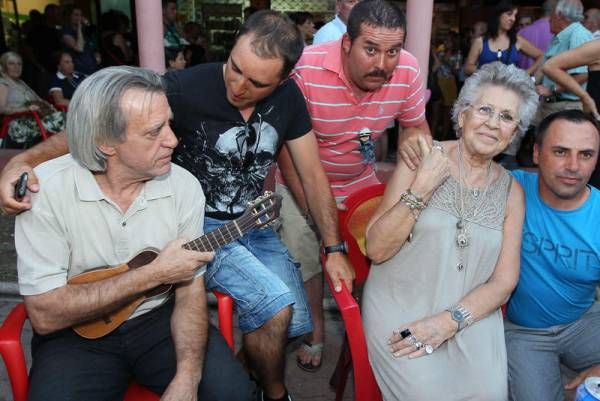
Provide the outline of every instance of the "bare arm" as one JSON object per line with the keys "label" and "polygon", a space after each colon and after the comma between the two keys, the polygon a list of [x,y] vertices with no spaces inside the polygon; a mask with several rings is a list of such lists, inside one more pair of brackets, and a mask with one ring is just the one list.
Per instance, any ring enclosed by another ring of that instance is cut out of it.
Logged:
{"label": "bare arm", "polygon": [[0,114],[8,114],[27,111],[32,110],[37,110],[38,108],[32,105],[28,107],[27,106],[19,107],[10,107],[7,105],[7,101],[9,90],[9,88],[5,85],[0,84]]}
{"label": "bare arm", "polygon": [[[524,215],[524,198],[523,191],[517,182],[513,181],[508,201],[506,216],[503,229],[502,247],[492,275],[488,281],[474,289],[458,302],[471,312],[474,321],[480,320],[497,310],[501,305],[505,303],[516,285],[519,277],[521,234]],[[450,313],[443,311],[407,325],[411,332],[419,341],[437,348],[447,340],[455,335],[458,329],[458,324],[451,318]],[[396,356],[402,356],[417,357],[425,355],[425,350],[415,350],[414,346],[400,336],[400,331],[405,328],[400,328],[392,334],[390,340],[392,353]]]}
{"label": "bare arm", "polygon": [[534,64],[530,66],[527,70],[528,74],[531,75],[535,74],[541,63],[543,59],[543,52],[526,39],[520,36],[517,36],[517,47],[521,52],[535,60]]}
{"label": "bare arm", "polygon": [[25,296],[25,302],[32,326],[40,334],[47,334],[92,319],[97,318],[131,301],[144,292],[161,284],[173,284],[192,279],[198,267],[211,260],[213,253],[203,253],[182,249],[184,240],[177,240],[170,243],[159,255],[154,261],[146,265],[106,279],[91,283],[83,284],[68,284],[42,294]]}
{"label": "bare arm", "polygon": [[285,180],[286,186],[292,193],[298,206],[306,215],[308,212],[308,208],[302,186],[302,183],[295,167],[286,144],[282,148],[277,162],[280,170]]}
{"label": "bare arm", "polygon": [[27,195],[20,203],[14,199],[14,185],[23,172],[29,172],[28,190],[36,193],[39,189],[37,178],[33,172],[32,168],[43,162],[63,155],[68,153],[67,135],[63,132],[52,136],[48,139],[29,149],[11,158],[2,171],[0,175],[0,209],[6,213],[11,214],[16,214],[31,208],[30,198]]}
{"label": "bare arm", "polygon": [[[552,96],[553,94],[552,89],[543,85],[537,85],[536,88],[537,93],[542,96]],[[588,78],[588,73],[581,73],[577,74],[570,75],[578,85],[580,85],[586,82]],[[562,93],[566,91],[563,87],[559,86],[555,86],[554,90],[556,94],[557,93]]]}
{"label": "bare arm", "polygon": [[199,277],[198,279],[179,285],[176,289],[175,307],[171,319],[171,331],[175,348],[177,367],[175,376],[163,395],[162,400],[194,400],[197,395],[197,389],[202,377],[202,370],[208,336],[208,317],[204,279]]}
{"label": "bare arm", "polygon": [[419,141],[423,158],[416,172],[411,170],[402,160],[399,161],[393,175],[389,181],[382,201],[367,226],[366,234],[367,254],[372,261],[379,263],[387,260],[398,252],[408,237],[416,221],[416,217],[406,205],[400,201],[401,195],[408,190],[420,197],[427,204],[437,187],[442,184],[448,175],[448,162],[446,157],[440,150],[433,150],[423,137]]}
{"label": "bare arm", "polygon": [[78,52],[83,52],[85,43],[84,37],[82,33],[82,27],[79,23],[77,30],[77,36],[75,39],[72,35],[64,34],[62,37],[62,41],[67,48],[74,50]]}
{"label": "bare arm", "polygon": [[574,76],[569,74],[566,70],[583,65],[592,65],[600,62],[600,42],[596,41],[590,41],[578,47],[559,54],[546,61],[543,67],[543,72],[560,86],[563,90],[571,92],[581,98],[586,110],[591,112],[599,118],[600,114],[597,109],[594,100],[581,86],[577,78],[579,74]]}
{"label": "bare arm", "polygon": [[[300,178],[310,213],[318,228],[325,246],[337,245],[341,240],[338,222],[337,209],[328,181],[320,161],[315,134],[311,131],[301,137],[287,142],[288,149]],[[337,291],[341,291],[341,280],[343,280],[348,288],[352,290],[352,281],[354,277],[354,272],[345,255],[337,252],[328,255],[326,265],[327,270]]]}
{"label": "bare arm", "polygon": [[473,41],[471,46],[467,57],[464,64],[464,68],[465,74],[470,75],[474,73],[477,69],[477,61],[482,51],[483,47],[483,40],[480,36]]}

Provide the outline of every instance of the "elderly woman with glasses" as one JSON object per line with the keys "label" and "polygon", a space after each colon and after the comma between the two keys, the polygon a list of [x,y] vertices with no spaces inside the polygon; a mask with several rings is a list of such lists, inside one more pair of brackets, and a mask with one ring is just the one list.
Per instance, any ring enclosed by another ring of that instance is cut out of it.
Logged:
{"label": "elderly woman with glasses", "polygon": [[466,81],[453,108],[452,117],[459,140],[430,144],[420,138],[421,163],[414,172],[401,160],[388,184],[382,201],[367,227],[367,252],[373,263],[363,294],[363,315],[370,360],[385,400],[507,400],[507,364],[501,308],[518,281],[522,221],[524,216],[524,198],[522,190],[505,169],[493,161],[515,136],[527,129],[537,107],[538,100],[533,83],[526,72],[514,66],[496,62],[484,66]]}

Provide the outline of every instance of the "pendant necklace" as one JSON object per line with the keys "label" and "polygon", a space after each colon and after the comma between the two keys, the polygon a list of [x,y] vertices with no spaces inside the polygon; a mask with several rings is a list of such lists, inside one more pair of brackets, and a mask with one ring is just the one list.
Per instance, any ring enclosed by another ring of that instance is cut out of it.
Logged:
{"label": "pendant necklace", "polygon": [[[463,182],[463,162],[461,153],[460,140],[457,147],[458,158],[459,180],[459,191],[460,201],[456,203],[458,214],[458,220],[456,224],[456,236],[455,238],[458,249],[462,249],[468,247],[470,244],[470,237],[467,228],[467,223],[464,197],[463,190],[463,186],[467,187]],[[486,180],[486,184],[480,198],[479,197],[479,189],[475,190],[472,190],[473,196],[479,202],[472,207],[472,213],[470,218],[474,219],[482,207],[484,201],[491,182],[491,167],[492,163],[491,159],[487,167]],[[459,270],[463,270],[460,266]],[[457,208],[460,204],[460,209]],[[463,266],[462,263],[458,265]]]}

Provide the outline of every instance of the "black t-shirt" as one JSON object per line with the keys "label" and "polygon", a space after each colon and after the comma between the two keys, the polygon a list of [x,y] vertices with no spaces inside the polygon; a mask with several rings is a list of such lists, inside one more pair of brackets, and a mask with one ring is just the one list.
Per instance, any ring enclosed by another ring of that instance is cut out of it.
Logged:
{"label": "black t-shirt", "polygon": [[67,77],[62,74],[58,73],[52,77],[49,86],[49,92],[57,88],[61,90],[64,98],[67,99],[71,99],[77,86],[87,77],[82,74],[77,73],[73,73],[73,77]]}
{"label": "black t-shirt", "polygon": [[309,132],[311,125],[303,96],[293,80],[287,79],[271,94],[257,104],[249,120],[245,122],[238,109],[227,102],[222,63],[200,65],[166,74],[167,97],[174,116],[174,130],[180,141],[173,158],[174,162],[187,169],[201,182],[206,198],[206,215],[218,219],[230,219],[240,216],[250,202],[260,195],[265,178],[284,141],[295,139]]}

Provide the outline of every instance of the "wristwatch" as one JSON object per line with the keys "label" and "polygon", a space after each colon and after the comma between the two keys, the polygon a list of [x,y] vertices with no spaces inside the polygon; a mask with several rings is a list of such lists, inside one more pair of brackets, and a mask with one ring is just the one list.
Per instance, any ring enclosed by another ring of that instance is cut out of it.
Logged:
{"label": "wristwatch", "polygon": [[324,251],[327,255],[331,253],[341,252],[345,254],[347,254],[348,250],[347,249],[347,245],[345,241],[343,241],[339,243],[334,245],[324,247]]}
{"label": "wristwatch", "polygon": [[452,319],[457,322],[458,326],[458,332],[472,323],[473,323],[473,318],[471,312],[461,304],[457,304],[445,310],[450,312]]}

